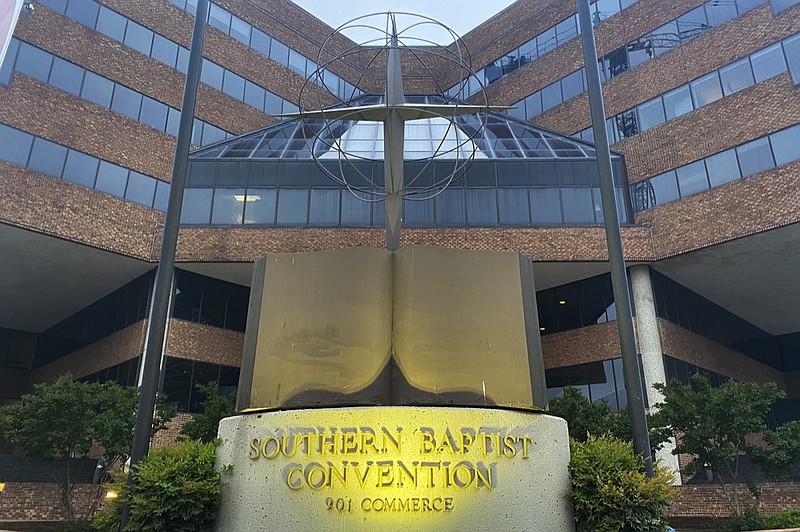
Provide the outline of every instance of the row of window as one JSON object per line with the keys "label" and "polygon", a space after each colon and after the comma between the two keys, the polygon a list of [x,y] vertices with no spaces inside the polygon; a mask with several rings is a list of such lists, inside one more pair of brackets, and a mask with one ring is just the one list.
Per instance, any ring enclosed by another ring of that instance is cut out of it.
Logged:
{"label": "row of window", "polygon": [[[649,33],[645,34],[599,59],[601,78],[607,80],[624,72],[694,38],[708,30],[718,26],[752,9],[767,0],[731,0],[724,2],[717,0],[708,0],[706,3],[686,13]],[[586,91],[585,69],[581,68],[540,90],[533,93],[514,104],[513,115],[528,120]]]}
{"label": "row of window", "polygon": [[102,384],[108,382],[114,382],[124,387],[138,386],[139,366],[142,360],[140,356],[102,370],[81,378],[79,381]]}
{"label": "row of window", "polygon": [[699,193],[735,180],[795,161],[800,159],[800,144],[797,140],[800,133],[800,124],[788,128],[680,167],[631,185],[631,195],[634,211],[642,211],[668,202]]}
{"label": "row of window", "polygon": [[[180,110],[171,107],[120,84],[27,43],[13,38],[10,44],[7,57],[0,72],[0,82],[9,83],[14,70],[149,126],[173,136],[177,136],[180,118]],[[192,134],[192,143],[199,146],[220,141],[233,135],[227,132],[195,117]]]}
{"label": "row of window", "polygon": [[[577,36],[580,32],[577,13],[565,19],[543,31],[519,47],[508,52],[502,57],[477,72],[476,76],[455,85],[447,91],[447,95],[465,98],[479,91],[482,84],[486,86],[512,73],[518,69]],[[594,25],[616,14],[637,2],[639,0],[595,0],[590,6]]]}
{"label": "row of window", "polygon": [[594,403],[605,402],[615,411],[625,409],[627,405],[627,398],[621,357],[611,360],[599,361],[583,364],[549,369],[545,370],[545,376],[549,401],[563,395],[565,386],[578,389],[584,396]]}
{"label": "row of window", "polygon": [[616,320],[616,312],[610,273],[597,276],[539,291],[536,295],[538,316],[542,335],[584,327]]}
{"label": "row of window", "polygon": [[153,276],[152,271],[141,276],[51,327],[38,336],[34,361],[34,367],[38,367],[83,347],[137,322],[147,317],[149,297]]}
{"label": "row of window", "polygon": [[167,206],[169,191],[168,183],[87,154],[13,128],[0,123],[0,159],[39,172],[122,198],[158,210],[165,211]]}
{"label": "row of window", "polygon": [[[676,88],[669,92],[641,104],[634,108],[607,119],[607,127],[610,141],[616,142],[639,133],[747,88],[755,84],[787,71],[787,64],[793,79],[800,80],[800,33],[772,45]],[[575,135],[590,142],[594,139],[591,126]]]}
{"label": "row of window", "polygon": [[[316,84],[322,81],[324,87],[341,100],[350,99],[363,93],[357,88],[327,69],[321,68],[312,60],[289,47],[218,5],[211,2],[209,8],[208,23],[231,37],[265,56],[307,78],[311,77]],[[195,16],[197,7],[196,0],[167,0],[173,4]]]}
{"label": "row of window", "polygon": [[174,318],[217,327],[244,332],[246,323],[250,288],[181,270],[175,270],[175,282],[176,288],[172,314]]}
{"label": "row of window", "polygon": [[[385,223],[384,202],[368,202],[357,198],[347,190],[335,189],[273,188],[246,188],[190,188],[185,191],[181,220],[181,224],[218,225],[315,226],[366,226],[383,227]],[[403,224],[408,227],[458,226],[479,227],[549,225],[594,225],[603,223],[600,189],[586,187],[480,189],[448,188],[429,200],[405,201]],[[617,189],[618,213],[624,224],[627,218],[622,189]]]}
{"label": "row of window", "polygon": [[[99,32],[179,71],[186,75],[188,67],[189,50],[142,25],[92,0],[41,0],[43,4]],[[206,83],[208,78],[215,80],[213,87],[266,113],[275,114],[296,112],[298,108],[295,104],[278,96],[273,93],[204,58],[203,63],[203,71],[214,70],[213,76],[201,78]],[[245,101],[243,88],[249,84],[251,96],[250,101]],[[223,83],[223,75],[230,80],[227,84]]]}

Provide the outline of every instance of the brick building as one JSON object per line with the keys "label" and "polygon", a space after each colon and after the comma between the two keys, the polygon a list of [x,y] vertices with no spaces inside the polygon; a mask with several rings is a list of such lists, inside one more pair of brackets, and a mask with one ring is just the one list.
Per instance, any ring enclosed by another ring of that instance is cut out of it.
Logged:
{"label": "brick building", "polygon": [[[800,417],[800,103],[800,6],[796,0],[597,0],[593,12],[612,150],[624,157],[628,182],[619,198],[625,214],[622,232],[637,317],[639,344],[650,402],[659,400],[649,384],[702,372],[713,380],[775,381],[788,395],[771,414],[775,423]],[[12,401],[38,383],[70,371],[75,377],[135,384],[145,338],[147,310],[159,249],[193,20],[193,0],[38,0],[20,16],[0,78],[0,401]],[[176,295],[166,345],[163,390],[181,412],[197,411],[200,399],[193,385],[214,380],[229,388],[237,384],[253,259],[265,253],[385,245],[379,204],[354,203],[348,193],[307,179],[288,158],[274,162],[279,181],[244,179],[233,158],[204,175],[195,161],[177,251]],[[486,182],[459,181],[453,193],[409,214],[402,243],[519,251],[533,258],[549,393],[555,397],[566,384],[623,408],[625,398],[596,176],[577,176],[545,163],[513,180],[499,161]],[[220,0],[212,4],[193,134],[196,149],[279,123],[274,115],[296,111],[303,82],[317,67],[319,48],[332,29],[286,0]],[[521,0],[462,37],[491,104],[512,106],[509,117],[575,139],[592,142],[583,62],[573,0]],[[380,77],[357,56],[329,65],[324,87],[312,86],[308,93],[327,106],[354,94],[381,94]],[[433,65],[435,82],[410,75],[406,94],[455,95],[461,79],[446,65]],[[338,37],[329,49],[346,51],[353,43]],[[466,81],[467,97],[479,98],[477,82]],[[260,212],[246,199],[258,196]]]}

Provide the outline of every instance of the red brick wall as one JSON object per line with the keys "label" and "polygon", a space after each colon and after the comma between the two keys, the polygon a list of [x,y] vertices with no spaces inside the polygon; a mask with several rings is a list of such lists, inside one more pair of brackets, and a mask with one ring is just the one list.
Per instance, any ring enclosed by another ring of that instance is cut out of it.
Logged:
{"label": "red brick wall", "polygon": [[168,422],[166,427],[153,435],[151,442],[151,447],[152,449],[175,445],[180,435],[180,432],[183,425],[193,417],[190,413],[179,412]]}
{"label": "red brick wall", "polygon": [[[678,487],[679,495],[672,503],[667,513],[667,520],[672,523],[682,522],[686,526],[690,526],[692,522],[709,524],[709,518],[718,518],[727,517],[730,513],[730,506],[721,488],[716,484],[693,484]],[[788,482],[786,483],[765,484],[759,510],[762,515],[770,515],[781,511],[797,509],[800,505],[800,482]],[[755,502],[745,486],[741,486],[739,490],[740,500],[749,504]]]}
{"label": "red brick wall", "polygon": [[[67,514],[60,501],[60,490],[57,484],[46,483],[8,482],[0,495],[0,522],[27,521],[59,521],[66,520]],[[98,494],[103,497],[105,492],[100,486],[88,484],[76,484],[73,490],[72,501],[75,515],[79,517],[87,515]],[[14,526],[10,523],[4,523],[5,526]]]}
{"label": "red brick wall", "polygon": [[178,319],[170,319],[167,342],[165,353],[170,356],[236,367],[240,366],[244,340],[244,333]]}

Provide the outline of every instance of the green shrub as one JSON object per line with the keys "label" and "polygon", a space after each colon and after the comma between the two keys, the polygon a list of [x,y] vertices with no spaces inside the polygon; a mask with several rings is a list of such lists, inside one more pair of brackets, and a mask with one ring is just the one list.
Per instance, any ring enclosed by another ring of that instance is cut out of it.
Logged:
{"label": "green shrub", "polygon": [[796,509],[777,513],[765,518],[764,519],[764,527],[771,529],[796,528],[800,528],[800,510]]}
{"label": "green shrub", "polygon": [[590,435],[585,442],[571,440],[571,459],[569,467],[573,485],[570,495],[574,503],[577,531],[624,531],[628,532],[662,530],[667,527],[661,516],[677,492],[672,488],[673,475],[667,468],[657,467],[653,478],[648,478],[644,472],[644,461],[634,453],[631,443],[606,436],[596,437]]}
{"label": "green shrub", "polygon": [[122,502],[130,502],[130,516],[125,530],[168,532],[212,530],[218,507],[220,473],[214,470],[215,444],[195,441],[182,441],[175,446],[152,450],[146,458],[132,468],[137,482],[130,488],[123,481],[115,485],[121,489],[120,497],[112,501],[93,523],[96,529],[107,531],[115,530],[120,518]]}

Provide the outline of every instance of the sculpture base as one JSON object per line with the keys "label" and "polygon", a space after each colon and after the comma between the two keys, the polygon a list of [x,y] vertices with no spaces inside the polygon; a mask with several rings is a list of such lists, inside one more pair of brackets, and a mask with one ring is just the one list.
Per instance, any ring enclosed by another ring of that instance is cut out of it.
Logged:
{"label": "sculpture base", "polygon": [[222,476],[220,509],[215,529],[221,531],[288,530],[497,530],[574,530],[572,508],[566,493],[571,487],[568,471],[569,447],[566,422],[544,414],[494,409],[390,406],[283,411],[245,414],[221,420],[219,434],[222,441],[217,453],[217,468],[233,467]]}

